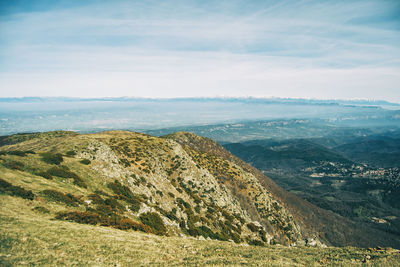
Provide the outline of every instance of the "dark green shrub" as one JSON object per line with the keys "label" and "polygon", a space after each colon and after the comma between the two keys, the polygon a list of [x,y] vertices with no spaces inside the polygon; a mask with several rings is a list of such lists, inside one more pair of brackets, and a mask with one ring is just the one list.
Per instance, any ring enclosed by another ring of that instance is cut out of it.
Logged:
{"label": "dark green shrub", "polygon": [[168,194],[171,198],[175,198],[175,196],[172,192],[168,192]]}
{"label": "dark green shrub", "polygon": [[44,190],[41,192],[42,194],[46,199],[50,201],[57,202],[65,204],[69,206],[79,206],[77,205],[81,202],[77,198],[70,194],[65,195],[65,194],[55,190],[49,189],[48,190]]}
{"label": "dark green shrub", "polygon": [[51,175],[56,176],[64,178],[73,178],[74,180],[74,184],[83,188],[87,188],[87,184],[83,181],[83,179],[79,177],[76,173],[73,172],[68,170],[65,166],[61,167],[57,167],[55,166],[46,171]]}
{"label": "dark green shrub", "polygon": [[217,237],[215,233],[209,228],[206,226],[200,226],[197,230],[198,234],[204,237],[205,238],[217,239]]}
{"label": "dark green shrub", "polygon": [[126,186],[121,184],[117,179],[113,182],[108,184],[108,187],[121,199],[133,205],[140,205],[141,202],[144,202],[144,197],[148,198],[143,195],[144,196],[139,196],[135,194],[131,191],[129,187]]}
{"label": "dark green shrub", "polygon": [[37,206],[32,209],[32,210],[39,213],[45,214],[49,214],[51,212],[46,208],[41,206]]}
{"label": "dark green shrub", "polygon": [[186,229],[186,225],[185,220],[182,219],[179,223],[180,228],[185,229]]}
{"label": "dark green shrub", "polygon": [[156,193],[160,195],[162,197],[163,196],[163,192],[159,190],[156,190]]}
{"label": "dark green shrub", "polygon": [[36,152],[32,150],[28,150],[24,152],[27,154],[36,154]]}
{"label": "dark green shrub", "polygon": [[230,214],[230,213],[225,210],[222,210],[222,214],[226,219],[227,221],[232,222],[234,220],[234,216]]}
{"label": "dark green shrub", "polygon": [[2,194],[6,194],[12,196],[17,196],[26,199],[33,200],[35,196],[32,192],[31,190],[26,190],[23,188],[19,186],[15,186],[2,179],[0,179],[0,193]]}
{"label": "dark green shrub", "polygon": [[195,228],[189,227],[188,232],[189,235],[195,237],[199,236],[199,233],[197,228]]}
{"label": "dark green shrub", "polygon": [[114,227],[122,230],[126,230],[131,229],[136,231],[140,231],[148,233],[154,233],[153,229],[143,223],[134,221],[128,218],[122,218],[122,219],[118,221],[118,223]]}
{"label": "dark green shrub", "polygon": [[100,215],[94,212],[87,211],[85,212],[73,211],[75,212],[61,212],[56,215],[56,219],[72,221],[83,224],[89,224],[94,225],[99,224],[103,221]]}
{"label": "dark green shrub", "polygon": [[46,152],[48,153],[43,153],[41,156],[43,161],[49,164],[53,164],[58,165],[63,161],[63,158],[61,154],[60,153],[52,154],[54,153],[50,153]]}
{"label": "dark green shrub", "polygon": [[87,188],[87,185],[85,181],[83,181],[83,179],[78,176],[72,178],[74,179],[73,184],[74,184],[78,186],[83,188]]}
{"label": "dark green shrub", "polygon": [[126,186],[121,184],[118,180],[115,180],[115,181],[108,184],[107,186],[117,195],[122,196],[128,198],[135,198],[135,196],[132,192],[129,187]]}
{"label": "dark green shrub", "polygon": [[108,205],[104,204],[98,204],[96,207],[96,209],[88,208],[87,207],[87,211],[93,211],[98,213],[102,215],[103,216],[108,217],[113,215],[114,214],[115,214],[112,207]]}
{"label": "dark green shrub", "polygon": [[167,231],[167,229],[164,224],[163,221],[159,215],[160,214],[158,214],[154,212],[148,212],[140,215],[139,218],[141,221],[143,223],[149,226],[154,229],[155,234],[160,235],[165,235]]}
{"label": "dark green shrub", "polygon": [[130,205],[129,208],[131,211],[135,213],[139,211],[141,206],[140,202],[136,202],[138,203],[132,204]]}
{"label": "dark green shrub", "polygon": [[46,179],[51,180],[53,179],[53,176],[47,172],[43,171],[36,173],[36,175],[40,176]]}
{"label": "dark green shrub", "polygon": [[88,159],[84,159],[80,161],[79,162],[85,165],[88,165],[92,162]]}
{"label": "dark green shrub", "polygon": [[78,175],[64,167],[57,167],[55,166],[47,170],[47,174],[48,173],[51,175],[60,177],[65,178],[73,178],[78,177]]}
{"label": "dark green shrub", "polygon": [[257,232],[259,231],[259,227],[257,226],[253,223],[249,223],[246,225],[249,230],[253,232]]}
{"label": "dark green shrub", "polygon": [[200,213],[200,206],[198,205],[196,205],[195,208],[194,208],[197,213]]}
{"label": "dark green shrub", "polygon": [[101,190],[95,190],[94,192],[99,195],[107,196],[107,197],[110,195],[105,192]]}
{"label": "dark green shrub", "polygon": [[259,231],[259,235],[261,239],[265,242],[267,242],[266,233],[266,231],[265,230],[261,228]]}
{"label": "dark green shrub", "polygon": [[7,154],[9,155],[13,155],[17,156],[24,157],[26,156],[26,152],[18,150],[14,150],[12,151],[8,151]]}
{"label": "dark green shrub", "polygon": [[71,150],[72,151],[68,151],[67,150],[66,155],[71,157],[76,155],[77,153],[76,152]]}
{"label": "dark green shrub", "polygon": [[24,166],[24,164],[22,162],[10,160],[7,160],[3,162],[3,165],[7,168],[15,170],[23,170]]}
{"label": "dark green shrub", "polygon": [[118,202],[119,201],[115,199],[110,197],[105,200],[105,205],[107,205],[111,207],[113,211],[115,211],[124,212],[126,210],[124,206]]}
{"label": "dark green shrub", "polygon": [[130,167],[130,163],[127,159],[123,158],[118,161],[120,161],[120,165],[121,164],[125,167]]}
{"label": "dark green shrub", "polygon": [[103,199],[99,194],[96,193],[88,195],[89,199],[93,201],[91,202],[94,204],[105,204],[105,201]]}
{"label": "dark green shrub", "polygon": [[259,246],[263,246],[265,245],[264,242],[260,241],[261,240],[251,239],[250,241],[249,239],[247,243],[250,245]]}
{"label": "dark green shrub", "polygon": [[56,219],[72,221],[83,224],[86,224],[108,226],[119,229],[124,230],[129,230],[129,229],[141,231],[148,233],[154,233],[152,228],[140,222],[136,222],[131,219],[114,214],[111,216],[105,216],[94,211],[86,211],[84,212],[74,211],[72,212],[61,212],[57,214]]}

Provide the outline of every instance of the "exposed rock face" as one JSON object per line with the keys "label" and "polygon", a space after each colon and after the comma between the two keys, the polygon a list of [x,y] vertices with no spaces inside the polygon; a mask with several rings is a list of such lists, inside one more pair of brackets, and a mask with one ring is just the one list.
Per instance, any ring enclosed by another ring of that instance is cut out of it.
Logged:
{"label": "exposed rock face", "polygon": [[[63,138],[47,138],[45,147],[33,139],[13,145],[22,148],[33,148],[39,152],[66,153],[73,150],[74,157],[67,161],[72,164],[83,159],[90,159],[90,165],[73,165],[87,176],[82,177],[89,185],[86,192],[88,196],[98,189],[109,191],[110,183],[116,183],[129,188],[139,203],[134,208],[120,197],[115,200],[126,206],[125,216],[134,219],[140,218],[141,214],[158,213],[166,227],[169,235],[191,236],[251,243],[256,241],[260,242],[290,244],[305,243],[307,237],[302,233],[301,228],[283,202],[272,195],[257,177],[220,146],[211,140],[187,133],[179,133],[162,138],[137,133],[118,131],[113,131],[95,134],[81,135],[68,135]],[[91,200],[86,200],[86,206],[94,206]]]}

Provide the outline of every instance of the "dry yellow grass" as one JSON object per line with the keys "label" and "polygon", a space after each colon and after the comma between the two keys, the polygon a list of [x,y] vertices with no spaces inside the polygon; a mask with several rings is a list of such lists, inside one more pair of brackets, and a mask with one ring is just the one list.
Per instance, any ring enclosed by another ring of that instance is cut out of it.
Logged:
{"label": "dry yellow grass", "polygon": [[368,264],[375,266],[398,266],[400,262],[400,255],[398,251],[392,250],[385,253],[373,252],[364,249],[350,248],[310,248],[304,247],[292,248],[280,246],[259,247],[238,245],[229,242],[213,241],[202,241],[189,238],[169,237],[163,237],[131,231],[123,231],[110,228],[52,220],[52,214],[46,215],[35,213],[32,208],[41,204],[37,200],[31,201],[13,197],[0,195],[0,266],[31,266],[36,265],[43,266],[70,265],[85,266],[145,266],[149,265],[164,266],[202,266],[207,265],[216,266],[237,265],[256,266],[323,266],[332,265],[337,266],[362,265],[367,256],[372,257]]}

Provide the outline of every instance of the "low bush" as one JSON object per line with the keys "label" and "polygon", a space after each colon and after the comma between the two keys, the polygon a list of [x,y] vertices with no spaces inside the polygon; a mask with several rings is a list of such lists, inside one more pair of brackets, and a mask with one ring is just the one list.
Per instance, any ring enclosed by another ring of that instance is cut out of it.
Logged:
{"label": "low bush", "polygon": [[108,185],[107,185],[116,195],[123,196],[127,198],[135,198],[135,196],[132,192],[129,187],[126,186],[121,184],[118,180],[113,181],[115,182],[108,183]]}
{"label": "low bush", "polygon": [[259,246],[264,246],[265,244],[265,243],[259,240],[253,239],[251,239],[246,242],[250,245]]}
{"label": "low bush", "polygon": [[54,153],[50,153],[46,152],[48,153],[43,153],[41,154],[42,158],[43,161],[49,164],[53,164],[58,165],[63,161],[63,158],[61,154],[60,153],[52,154]]}
{"label": "low bush", "polygon": [[160,235],[165,235],[167,231],[167,229],[164,224],[163,221],[159,215],[160,214],[158,214],[154,212],[148,212],[140,215],[139,218],[141,221],[143,223],[149,226],[153,229],[154,229],[155,234]]}
{"label": "low bush", "polygon": [[26,156],[26,152],[18,150],[14,150],[12,151],[8,151],[7,154],[9,155],[13,155],[17,156],[24,157]]}
{"label": "low bush", "polygon": [[33,200],[35,196],[32,192],[31,190],[26,190],[23,188],[19,186],[15,186],[2,179],[0,179],[0,193],[19,197],[30,200]]}
{"label": "low bush", "polygon": [[84,159],[78,162],[81,162],[79,163],[86,165],[88,165],[92,162],[88,159]]}
{"label": "low bush", "polygon": [[53,176],[47,172],[43,171],[36,173],[35,174],[49,180],[52,180],[53,178]]}
{"label": "low bush", "polygon": [[78,206],[80,203],[79,199],[74,196],[70,194],[65,194],[56,190],[48,189],[49,190],[44,190],[41,192],[44,197],[48,200],[51,201],[65,204],[68,206]]}
{"label": "low bush", "polygon": [[7,160],[2,163],[6,168],[14,170],[20,170],[22,171],[24,167],[24,164],[22,162],[11,160]]}
{"label": "low bush", "polygon": [[83,212],[75,211],[73,212],[61,212],[56,215],[56,219],[72,221],[83,224],[89,224],[93,225],[100,224],[102,223],[102,219],[100,215],[97,213],[89,211]]}
{"label": "low bush", "polygon": [[51,212],[46,208],[41,206],[37,206],[32,209],[32,210],[39,213],[45,214],[49,214]]}
{"label": "low bush", "polygon": [[75,173],[69,170],[64,166],[62,167],[57,167],[55,166],[46,171],[51,175],[56,176],[64,178],[73,178],[74,180],[74,184],[83,188],[87,188],[87,186],[86,181],[85,183],[81,177],[80,177]]}
{"label": "low bush", "polygon": [[64,167],[57,167],[55,166],[47,170],[47,174],[48,173],[51,175],[64,178],[73,178],[78,177],[78,175]]}
{"label": "low bush", "polygon": [[91,201],[92,199],[92,203],[95,204],[105,204],[105,202],[102,197],[98,194],[96,193],[92,193],[94,194],[89,194],[88,196]]}
{"label": "low bush", "polygon": [[78,222],[76,223],[86,224],[107,226],[123,230],[128,230],[130,229],[138,231],[142,231],[148,233],[154,233],[152,228],[140,222],[137,222],[131,219],[114,214],[111,216],[105,216],[94,211],[86,211],[84,212],[75,211],[71,212],[61,212],[57,214],[56,219],[71,221]]}
{"label": "low bush", "polygon": [[110,197],[105,200],[105,205],[107,205],[111,207],[113,211],[125,212],[124,211],[126,210],[124,206],[118,202],[115,198]]}
{"label": "low bush", "polygon": [[77,185],[78,186],[83,188],[87,188],[87,184],[86,183],[83,179],[78,176],[77,176],[72,179],[74,179],[73,184]]}
{"label": "low bush", "polygon": [[249,230],[253,232],[257,232],[259,231],[259,227],[257,226],[253,223],[249,223],[246,225]]}
{"label": "low bush", "polygon": [[116,180],[113,182],[108,184],[108,186],[120,199],[124,200],[129,203],[133,205],[137,205],[144,201],[143,198],[143,197],[137,195],[132,192],[129,187],[126,186],[121,184],[118,180]]}
{"label": "low bush", "polygon": [[71,157],[76,155],[77,153],[75,151],[71,150],[72,151],[68,151],[67,150],[66,155]]}

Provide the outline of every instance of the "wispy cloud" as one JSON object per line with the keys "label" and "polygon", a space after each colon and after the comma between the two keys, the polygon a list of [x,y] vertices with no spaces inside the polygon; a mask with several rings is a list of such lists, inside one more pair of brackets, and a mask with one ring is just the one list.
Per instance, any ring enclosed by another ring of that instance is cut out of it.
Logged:
{"label": "wispy cloud", "polygon": [[83,5],[69,1],[49,5],[49,1],[33,1],[37,4],[3,6],[0,21],[0,87],[2,96],[21,95],[63,95],[112,96],[125,95],[148,96],[241,95],[315,97],[351,97],[382,98],[400,101],[400,17],[400,6],[397,1],[168,1],[93,1]]}

